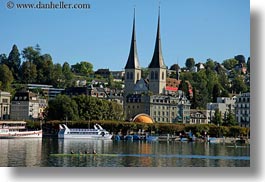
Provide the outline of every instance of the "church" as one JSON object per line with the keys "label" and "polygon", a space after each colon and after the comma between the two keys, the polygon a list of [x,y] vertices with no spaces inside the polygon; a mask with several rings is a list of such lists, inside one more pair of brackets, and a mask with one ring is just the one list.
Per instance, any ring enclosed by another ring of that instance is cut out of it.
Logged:
{"label": "church", "polygon": [[135,26],[135,14],[134,12],[132,35],[130,49],[128,58],[125,67],[125,72],[124,105],[124,111],[126,119],[130,121],[135,121],[136,116],[143,115],[148,116],[148,119],[153,122],[160,123],[189,123],[190,113],[190,102],[187,98],[183,92],[176,87],[172,86],[171,82],[180,82],[179,77],[179,73],[177,72],[177,79],[167,78],[167,68],[164,62],[162,51],[160,31],[160,12],[159,10],[157,30],[154,52],[150,63],[148,67],[148,74],[147,78],[143,78],[141,74],[142,73],[139,61],[137,50]]}

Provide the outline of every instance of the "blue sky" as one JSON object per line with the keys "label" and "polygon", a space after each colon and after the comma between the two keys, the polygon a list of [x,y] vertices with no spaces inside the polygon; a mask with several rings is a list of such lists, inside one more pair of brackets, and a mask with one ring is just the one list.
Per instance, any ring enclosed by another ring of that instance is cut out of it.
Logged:
{"label": "blue sky", "polygon": [[[108,68],[112,70],[120,70],[124,69],[129,53],[132,29],[133,13],[134,6],[136,9],[136,35],[139,60],[142,67],[147,67],[151,60],[153,54],[156,34],[158,13],[159,0],[64,0],[65,3],[90,3],[91,9],[76,10],[18,9],[10,9],[6,8],[6,3],[10,0],[2,0],[0,3],[0,15],[1,19],[0,38],[0,53],[4,53],[9,54],[13,44],[17,45],[20,51],[27,46],[34,46],[39,43],[43,54],[47,53],[51,54],[54,63],[59,63],[63,64],[66,60],[71,65],[81,61],[90,61],[94,66],[94,70],[101,68]],[[195,62],[204,62],[209,58],[219,62],[239,54],[243,54],[246,58],[250,56],[250,4],[249,0],[160,0],[161,30],[162,48],[165,64],[170,67],[173,63],[178,63],[181,67],[185,65],[186,58],[194,57]],[[39,2],[32,0],[28,1],[20,0],[14,0],[13,3],[33,3]],[[48,3],[51,1],[43,0],[42,3]]]}

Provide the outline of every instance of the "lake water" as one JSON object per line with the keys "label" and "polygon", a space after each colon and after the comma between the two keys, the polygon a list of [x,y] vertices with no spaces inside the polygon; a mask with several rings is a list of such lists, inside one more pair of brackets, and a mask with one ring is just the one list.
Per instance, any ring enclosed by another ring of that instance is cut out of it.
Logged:
{"label": "lake water", "polygon": [[[220,144],[198,143],[164,142],[129,141],[103,141],[99,140],[87,141],[83,139],[64,139],[44,138],[42,139],[0,139],[0,166],[3,167],[250,167],[250,145],[234,146],[231,144]],[[86,151],[92,152],[94,148],[99,155],[84,155]],[[76,153],[73,155],[69,155],[72,151]],[[81,152],[84,154],[79,155],[77,154]]]}

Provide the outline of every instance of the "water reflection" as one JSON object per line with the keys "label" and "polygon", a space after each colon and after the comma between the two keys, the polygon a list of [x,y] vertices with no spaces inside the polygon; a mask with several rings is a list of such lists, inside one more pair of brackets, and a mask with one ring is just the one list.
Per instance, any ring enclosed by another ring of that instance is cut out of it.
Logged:
{"label": "water reflection", "polygon": [[[43,138],[42,140],[38,139],[6,139],[0,140],[0,166],[22,166],[61,167],[250,167],[250,146],[235,147],[235,146],[220,144],[198,143],[164,142],[127,141],[114,141],[94,140],[72,139],[61,139]],[[84,155],[88,150],[90,153],[95,149],[99,155]],[[71,151],[75,151],[75,155],[71,155]],[[81,151],[82,155],[76,155]]]}
{"label": "water reflection", "polygon": [[29,167],[33,167],[40,166],[42,151],[41,153],[42,147],[42,139],[38,138],[34,139],[28,139],[30,138],[26,139],[1,139],[0,142],[0,166],[3,167],[16,167],[20,166]]}

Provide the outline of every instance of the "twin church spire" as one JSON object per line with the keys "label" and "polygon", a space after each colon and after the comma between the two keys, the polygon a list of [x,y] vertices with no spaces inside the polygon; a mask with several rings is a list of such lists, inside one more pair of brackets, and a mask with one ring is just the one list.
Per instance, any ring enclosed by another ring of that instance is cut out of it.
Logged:
{"label": "twin church spire", "polygon": [[[158,22],[156,39],[154,52],[153,55],[151,62],[148,67],[151,68],[164,68],[166,67],[164,63],[162,52],[161,40],[160,31],[160,7],[159,9]],[[130,50],[127,62],[125,68],[125,69],[129,69],[140,68],[139,60],[137,50],[136,40],[135,25],[135,9],[134,9],[133,28],[132,32],[132,36]]]}
{"label": "twin church spire", "polygon": [[[161,40],[160,31],[160,6],[159,8],[158,22],[157,31],[155,45],[153,56],[151,61],[148,67],[149,71],[149,76],[148,74],[149,82],[149,90],[153,92],[155,94],[160,94],[164,93],[165,88],[166,84],[166,67],[164,63],[162,52]],[[138,57],[136,41],[135,24],[135,9],[134,11],[133,27],[132,36],[130,50],[127,62],[125,68],[125,95],[129,93],[133,92],[134,86],[139,79],[140,81],[141,75],[141,70]]]}

